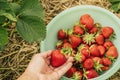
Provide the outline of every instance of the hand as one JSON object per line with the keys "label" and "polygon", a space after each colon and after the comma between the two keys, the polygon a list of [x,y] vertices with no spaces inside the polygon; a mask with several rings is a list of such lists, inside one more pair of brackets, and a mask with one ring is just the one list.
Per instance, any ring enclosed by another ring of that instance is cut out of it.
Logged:
{"label": "hand", "polygon": [[46,51],[48,52],[42,52],[44,53],[37,54],[34,56],[33,57],[24,73],[17,79],[20,80],[59,80],[61,77],[62,76],[70,69],[72,65],[73,59],[72,57],[68,57],[67,62],[61,66],[56,68],[55,68],[50,65],[51,51]]}

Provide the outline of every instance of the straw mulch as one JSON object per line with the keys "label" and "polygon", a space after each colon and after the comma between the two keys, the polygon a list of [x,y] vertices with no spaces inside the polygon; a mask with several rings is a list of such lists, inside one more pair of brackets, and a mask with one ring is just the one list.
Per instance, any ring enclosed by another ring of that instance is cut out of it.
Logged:
{"label": "straw mulch", "polygon": [[[32,43],[28,43],[21,38],[16,31],[14,23],[12,26],[8,26],[7,31],[8,29],[9,35],[9,42],[6,47],[4,51],[0,52],[0,79],[3,80],[14,80],[18,78],[18,76],[20,76],[24,71],[28,64],[31,59],[31,58],[34,54],[39,53],[39,43],[34,42]],[[41,2],[46,14],[45,21],[47,25],[57,14],[58,14],[62,11],[68,8],[79,5],[85,5],[87,4],[94,5],[102,7],[106,9],[109,9],[110,4],[111,5],[108,0],[41,0]],[[120,80],[120,70],[117,72],[116,72],[113,76],[108,79],[109,80]],[[119,18],[120,16],[120,12],[118,13],[113,13],[116,14]],[[111,12],[113,11],[111,10],[110,10]]]}

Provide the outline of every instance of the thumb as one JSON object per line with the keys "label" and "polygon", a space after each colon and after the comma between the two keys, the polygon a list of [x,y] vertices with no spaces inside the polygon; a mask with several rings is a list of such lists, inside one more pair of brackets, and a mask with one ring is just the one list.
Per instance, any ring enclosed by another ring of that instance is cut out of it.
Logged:
{"label": "thumb", "polygon": [[55,72],[54,72],[50,75],[55,77],[56,75],[56,79],[59,79],[61,77],[72,67],[73,57],[69,57],[66,63],[61,66],[60,67],[55,69]]}

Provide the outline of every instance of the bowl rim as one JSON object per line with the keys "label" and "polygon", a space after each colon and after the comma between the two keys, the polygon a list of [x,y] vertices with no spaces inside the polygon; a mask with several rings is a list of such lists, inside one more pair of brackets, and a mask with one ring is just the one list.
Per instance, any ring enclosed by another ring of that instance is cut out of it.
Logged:
{"label": "bowl rim", "polygon": [[[53,18],[50,22],[46,27],[48,27],[46,29],[48,32],[51,28],[51,26],[57,19],[58,21],[59,17],[61,17],[67,13],[75,10],[80,10],[81,9],[82,10],[88,8],[86,9],[91,9],[106,13],[106,14],[112,16],[110,17],[115,19],[113,20],[117,20],[116,21],[120,26],[120,22],[119,24],[120,20],[116,15],[111,12],[110,11],[98,6],[90,5],[79,5],[81,6],[77,6],[69,8],[63,11]],[[98,77],[91,79],[88,80],[105,80],[111,76],[116,72],[117,72],[120,67],[120,65],[119,67],[120,62],[113,67],[115,67],[114,70],[113,70],[109,73],[108,74],[109,71],[106,72]],[[44,41],[41,41],[40,46],[40,50],[41,52],[45,51],[45,46],[44,46],[46,38],[45,40],[44,38]],[[68,79],[70,80],[69,77]],[[73,80],[72,78],[71,80]]]}

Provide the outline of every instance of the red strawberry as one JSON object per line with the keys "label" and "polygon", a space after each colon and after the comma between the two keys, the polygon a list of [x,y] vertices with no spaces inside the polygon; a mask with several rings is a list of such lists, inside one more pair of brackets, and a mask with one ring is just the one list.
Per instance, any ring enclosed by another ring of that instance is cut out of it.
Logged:
{"label": "red strawberry", "polygon": [[102,64],[102,59],[99,57],[93,57],[92,60],[93,58],[94,62],[100,62],[98,63]]}
{"label": "red strawberry", "polygon": [[67,47],[72,48],[72,45],[69,43],[67,42],[63,44],[63,47],[66,48]]}
{"label": "red strawberry", "polygon": [[108,58],[102,58],[102,61],[103,65],[108,66],[110,66],[112,63],[110,59]]}
{"label": "red strawberry", "polygon": [[104,44],[104,36],[100,34],[101,35],[97,35],[95,39],[97,43],[97,44],[101,45]]}
{"label": "red strawberry", "polygon": [[72,67],[67,71],[66,76],[70,78],[70,76],[71,78],[76,71],[77,71],[76,67]]}
{"label": "red strawberry", "polygon": [[58,67],[64,64],[66,61],[67,60],[65,56],[63,56],[65,55],[60,52],[62,51],[55,49],[57,50],[53,50],[51,56],[51,65],[54,67]]}
{"label": "red strawberry", "polygon": [[116,47],[115,46],[111,46],[106,53],[106,56],[110,58],[112,57],[113,58],[117,58],[118,56],[118,52]]}
{"label": "red strawberry", "polygon": [[103,67],[102,60],[100,57],[95,57],[91,58],[94,60],[94,67],[96,71],[102,71],[101,67],[102,68]]}
{"label": "red strawberry", "polygon": [[90,69],[94,67],[94,61],[91,59],[89,58],[85,60],[83,64],[83,67],[86,69]]}
{"label": "red strawberry", "polygon": [[89,56],[90,58],[90,53],[89,49],[85,48],[81,49],[81,52],[84,56],[88,58]]}
{"label": "red strawberry", "polygon": [[98,73],[93,69],[89,69],[91,70],[87,70],[87,74],[86,75],[88,79],[89,79],[93,78],[98,77]]}
{"label": "red strawberry", "polygon": [[80,35],[84,34],[84,30],[78,25],[74,26],[74,34],[80,34]]}
{"label": "red strawberry", "polygon": [[104,26],[106,27],[102,27],[101,30],[102,33],[105,38],[109,38],[111,35],[112,33],[113,35],[113,28],[112,28],[108,26]]}
{"label": "red strawberry", "polygon": [[64,43],[70,42],[69,41],[68,39],[64,39],[63,42]]}
{"label": "red strawberry", "polygon": [[97,33],[98,29],[97,27],[93,27],[89,32],[93,34],[96,33]]}
{"label": "red strawberry", "polygon": [[106,50],[104,46],[100,45],[98,47],[99,52],[100,50],[100,55],[103,56],[104,56]]}
{"label": "red strawberry", "polygon": [[109,69],[109,66],[104,66],[101,68],[103,72],[104,71],[105,71]]}
{"label": "red strawberry", "polygon": [[79,37],[75,35],[70,35],[70,41],[72,45],[73,48],[77,48],[77,47],[82,41],[83,40]]}
{"label": "red strawberry", "polygon": [[113,46],[113,43],[111,41],[107,41],[104,43],[104,47],[107,49],[109,49],[109,47]]}
{"label": "red strawberry", "polygon": [[66,38],[67,36],[66,32],[62,29],[61,28],[58,32],[58,39],[61,39],[62,40]]}
{"label": "red strawberry", "polygon": [[90,54],[93,56],[99,57],[100,56],[100,52],[97,46],[98,45],[91,45],[89,51],[90,49]]}
{"label": "red strawberry", "polygon": [[86,57],[82,54],[78,52],[76,53],[78,54],[75,54],[74,58],[77,63],[81,63],[85,61]]}
{"label": "red strawberry", "polygon": [[92,17],[88,14],[85,14],[81,16],[80,19],[80,23],[84,25],[85,25],[85,26],[88,30],[92,29],[94,25],[94,21]]}
{"label": "red strawberry", "polygon": [[83,75],[80,71],[76,71],[73,75],[74,80],[81,80],[83,76]]}

